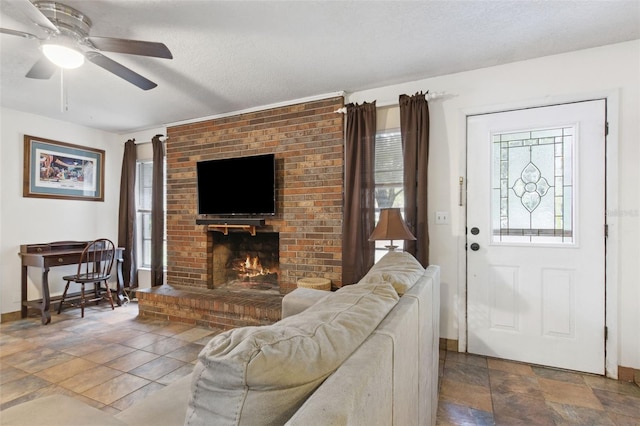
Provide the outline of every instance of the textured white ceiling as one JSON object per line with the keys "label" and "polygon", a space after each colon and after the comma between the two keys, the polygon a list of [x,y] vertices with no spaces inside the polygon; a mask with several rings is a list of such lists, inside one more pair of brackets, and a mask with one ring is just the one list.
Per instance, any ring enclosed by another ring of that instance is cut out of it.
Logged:
{"label": "textured white ceiling", "polygon": [[[157,88],[145,92],[89,62],[76,70],[65,71],[62,86],[60,70],[49,80],[28,79],[23,77],[40,56],[38,41],[0,34],[0,97],[2,106],[118,133],[160,126],[169,123],[230,112],[338,91],[350,92],[640,38],[640,1],[592,1],[588,0],[512,1],[487,0],[459,1],[237,1],[141,0],[65,0],[61,2],[84,12],[94,23],[90,35],[164,42],[172,52],[175,59],[169,60],[112,53],[104,54],[158,83]],[[0,0],[0,27],[42,34],[9,0]],[[61,94],[65,91],[67,110],[63,112]]]}

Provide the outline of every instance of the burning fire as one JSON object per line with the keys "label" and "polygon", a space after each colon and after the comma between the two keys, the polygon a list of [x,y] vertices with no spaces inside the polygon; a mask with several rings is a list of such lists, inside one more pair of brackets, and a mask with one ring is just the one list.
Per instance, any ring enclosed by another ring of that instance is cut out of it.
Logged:
{"label": "burning fire", "polygon": [[236,269],[239,271],[239,275],[244,278],[249,277],[249,278],[264,275],[271,273],[267,268],[263,268],[258,257],[257,256],[252,258],[251,256],[247,255],[246,260],[240,263]]}

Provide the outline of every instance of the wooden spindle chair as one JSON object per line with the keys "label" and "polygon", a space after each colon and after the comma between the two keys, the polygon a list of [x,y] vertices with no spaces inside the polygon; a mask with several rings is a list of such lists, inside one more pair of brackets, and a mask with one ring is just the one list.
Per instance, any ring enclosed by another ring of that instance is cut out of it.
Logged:
{"label": "wooden spindle chair", "polygon": [[[77,273],[73,275],[67,275],[62,278],[67,282],[58,308],[58,314],[61,314],[62,306],[65,301],[70,284],[73,282],[81,285],[80,303],[82,319],[84,317],[84,309],[86,302],[97,302],[104,298],[102,295],[102,283],[104,283],[106,293],[112,309],[115,309],[108,281],[111,276],[111,271],[115,256],[115,247],[113,242],[108,239],[100,238],[87,244],[81,255],[78,265]],[[85,284],[93,284],[93,297],[87,300],[85,296]]]}

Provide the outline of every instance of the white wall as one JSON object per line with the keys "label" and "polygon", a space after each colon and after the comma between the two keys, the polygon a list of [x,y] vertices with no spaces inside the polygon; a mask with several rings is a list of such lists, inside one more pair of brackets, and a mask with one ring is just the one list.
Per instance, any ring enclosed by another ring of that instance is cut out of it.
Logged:
{"label": "white wall", "polygon": [[[617,149],[618,172],[610,172],[611,182],[618,182],[618,206],[608,205],[610,232],[608,253],[617,253],[617,262],[610,267],[609,297],[608,309],[615,307],[618,313],[608,311],[608,323],[615,333],[613,352],[617,352],[617,364],[640,369],[640,288],[638,274],[640,259],[640,172],[640,40],[494,67],[353,93],[347,96],[346,102],[370,102],[376,100],[378,105],[397,103],[399,94],[413,94],[419,91],[446,92],[447,98],[430,101],[430,122],[429,221],[431,262],[442,266],[442,298],[441,337],[464,340],[464,310],[465,214],[464,207],[459,207],[459,176],[465,176],[465,114],[499,110],[505,106],[539,105],[561,99],[589,98],[593,94],[619,93],[619,105],[610,105],[610,109],[619,111],[619,122],[610,122],[613,135],[609,139]],[[450,225],[433,225],[434,211],[450,211]]]}
{"label": "white wall", "polygon": [[[18,254],[20,245],[65,240],[90,240],[100,237],[107,237],[117,242],[119,191],[124,139],[117,135],[39,116],[3,108],[0,112],[0,206],[0,307],[2,313],[20,311],[21,265]],[[105,151],[105,202],[30,198],[22,197],[23,173],[23,138],[25,134],[80,145],[101,149]],[[49,276],[52,294],[61,294],[63,289],[62,274],[74,271],[73,267],[51,268]],[[30,299],[40,298],[41,270],[29,267],[28,291]]]}

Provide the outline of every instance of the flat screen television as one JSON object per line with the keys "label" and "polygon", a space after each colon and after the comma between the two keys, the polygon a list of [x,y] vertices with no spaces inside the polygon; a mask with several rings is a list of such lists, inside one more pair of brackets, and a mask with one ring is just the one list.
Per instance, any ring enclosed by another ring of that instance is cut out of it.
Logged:
{"label": "flat screen television", "polygon": [[221,216],[236,215],[262,216],[275,214],[275,155],[271,154],[204,161],[197,162],[197,179],[198,215],[217,215]]}

